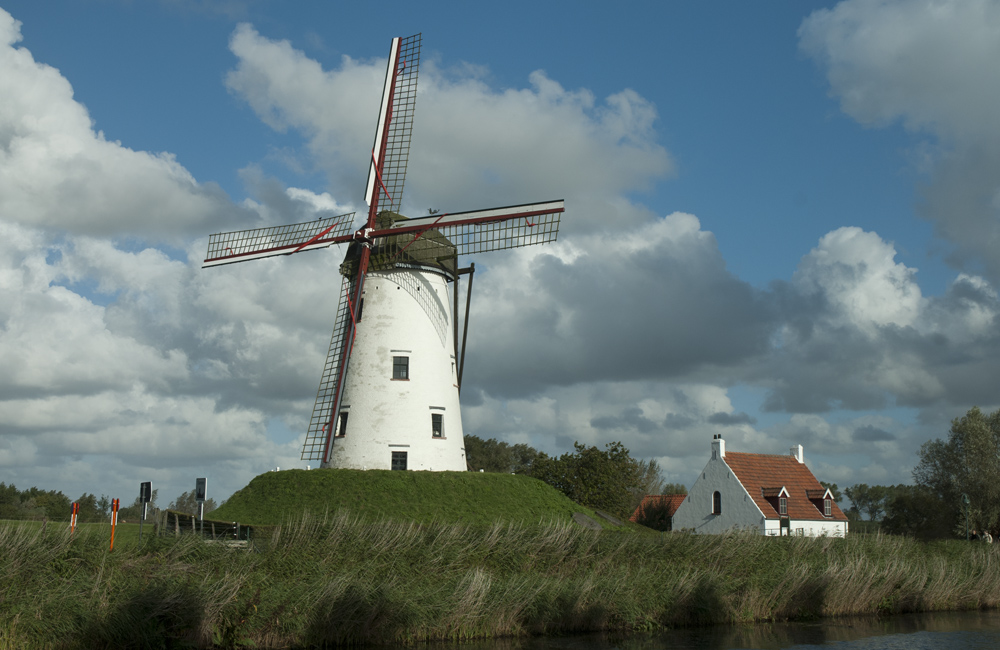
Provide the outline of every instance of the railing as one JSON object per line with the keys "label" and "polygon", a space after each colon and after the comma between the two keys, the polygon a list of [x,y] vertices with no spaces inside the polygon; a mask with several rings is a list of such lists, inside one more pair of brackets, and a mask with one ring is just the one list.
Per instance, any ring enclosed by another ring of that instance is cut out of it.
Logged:
{"label": "railing", "polygon": [[161,512],[158,524],[158,535],[163,536],[189,534],[198,534],[207,539],[222,541],[249,541],[253,536],[252,526],[242,525],[237,522],[228,522],[205,519],[200,520],[195,516],[188,513],[170,510],[165,510]]}

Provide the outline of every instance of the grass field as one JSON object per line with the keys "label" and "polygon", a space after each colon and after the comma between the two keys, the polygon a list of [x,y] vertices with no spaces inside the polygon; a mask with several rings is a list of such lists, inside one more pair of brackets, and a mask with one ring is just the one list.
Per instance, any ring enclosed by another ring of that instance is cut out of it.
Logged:
{"label": "grass field", "polygon": [[[136,523],[121,523],[116,526],[115,535],[115,549],[138,547],[140,539],[140,525]],[[103,538],[110,550],[111,530],[110,523],[86,523],[78,524],[75,534],[80,534],[92,541],[96,539]],[[7,527],[24,527],[29,530],[40,530],[44,527],[41,521],[31,520],[0,520],[0,526]],[[69,522],[61,521],[48,521],[44,526],[49,531],[61,532],[70,530]],[[142,539],[146,540],[156,533],[151,519],[142,524]]]}
{"label": "grass field", "polygon": [[710,536],[655,532],[629,525],[590,530],[571,522],[572,512],[591,513],[540,482],[517,476],[492,474],[295,470],[258,476],[211,517],[259,525],[249,548],[235,548],[191,535],[145,536],[139,544],[137,523],[119,526],[114,552],[108,551],[109,525],[85,524],[72,536],[64,522],[0,522],[0,649],[318,647],[348,644],[402,644],[429,641],[611,631],[627,632],[680,626],[1000,607],[1000,546],[954,541],[928,543],[877,534],[835,538],[768,537],[738,533]]}
{"label": "grass field", "polygon": [[665,627],[952,609],[996,608],[1000,603],[1000,547],[956,541],[931,543],[874,535],[843,539],[779,538],[738,534],[698,536],[677,533],[640,535],[624,530],[591,531],[566,523],[539,525],[499,523],[490,526],[361,519],[347,512],[275,526],[254,550],[237,550],[193,536],[151,538],[108,551],[105,530],[89,527],[72,536],[63,528],[0,522],[0,649],[220,647],[324,647],[336,644],[399,643],[583,632],[653,630]]}
{"label": "grass field", "polygon": [[[341,511],[369,520],[389,518],[426,523],[459,523],[475,525],[490,525],[498,521],[526,524],[571,522],[572,513],[584,513],[608,528],[614,527],[590,510],[573,502],[560,492],[541,481],[522,475],[464,472],[396,472],[385,470],[338,470],[292,470],[262,474],[231,496],[223,506],[211,513],[210,517],[217,520],[262,525],[280,524],[305,512],[315,516]],[[627,523],[632,531],[642,528]]]}

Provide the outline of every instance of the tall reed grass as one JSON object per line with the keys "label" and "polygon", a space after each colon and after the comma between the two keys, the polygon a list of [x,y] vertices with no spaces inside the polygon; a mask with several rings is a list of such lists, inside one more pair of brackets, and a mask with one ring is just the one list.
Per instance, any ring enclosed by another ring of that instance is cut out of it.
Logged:
{"label": "tall reed grass", "polygon": [[318,518],[305,517],[276,528],[249,552],[206,543],[194,536],[151,538],[143,545],[109,552],[100,531],[45,530],[16,523],[0,524],[0,648],[321,647],[336,644],[397,643],[598,631],[630,631],[699,624],[786,620],[830,616],[999,607],[1000,599],[1000,547],[956,541],[929,543],[878,535],[842,538],[772,538],[736,533],[714,536],[593,532],[569,524],[472,526],[359,520],[345,513]]}

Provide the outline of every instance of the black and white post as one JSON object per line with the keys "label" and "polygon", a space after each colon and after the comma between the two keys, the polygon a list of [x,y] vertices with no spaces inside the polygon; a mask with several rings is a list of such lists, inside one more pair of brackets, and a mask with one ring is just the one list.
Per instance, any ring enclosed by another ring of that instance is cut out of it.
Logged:
{"label": "black and white post", "polygon": [[197,478],[195,494],[198,505],[198,515],[201,535],[203,535],[204,531],[204,526],[203,522],[204,514],[204,506],[207,496],[207,478]]}
{"label": "black and white post", "polygon": [[140,485],[140,498],[139,498],[142,510],[141,513],[140,518],[139,541],[141,542],[142,538],[142,529],[143,523],[147,516],[147,512],[148,504],[151,499],[151,482],[142,482]]}

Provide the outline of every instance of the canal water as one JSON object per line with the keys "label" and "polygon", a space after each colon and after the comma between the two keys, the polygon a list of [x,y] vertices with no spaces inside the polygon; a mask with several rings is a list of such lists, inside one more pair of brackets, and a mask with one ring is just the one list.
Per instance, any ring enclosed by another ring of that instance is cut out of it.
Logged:
{"label": "canal water", "polygon": [[431,644],[435,650],[755,650],[1000,650],[1000,612],[955,612],[901,615],[889,617],[828,619],[812,623],[785,623],[738,626],[720,626],[631,635],[626,637],[584,636],[479,642],[460,644]]}

